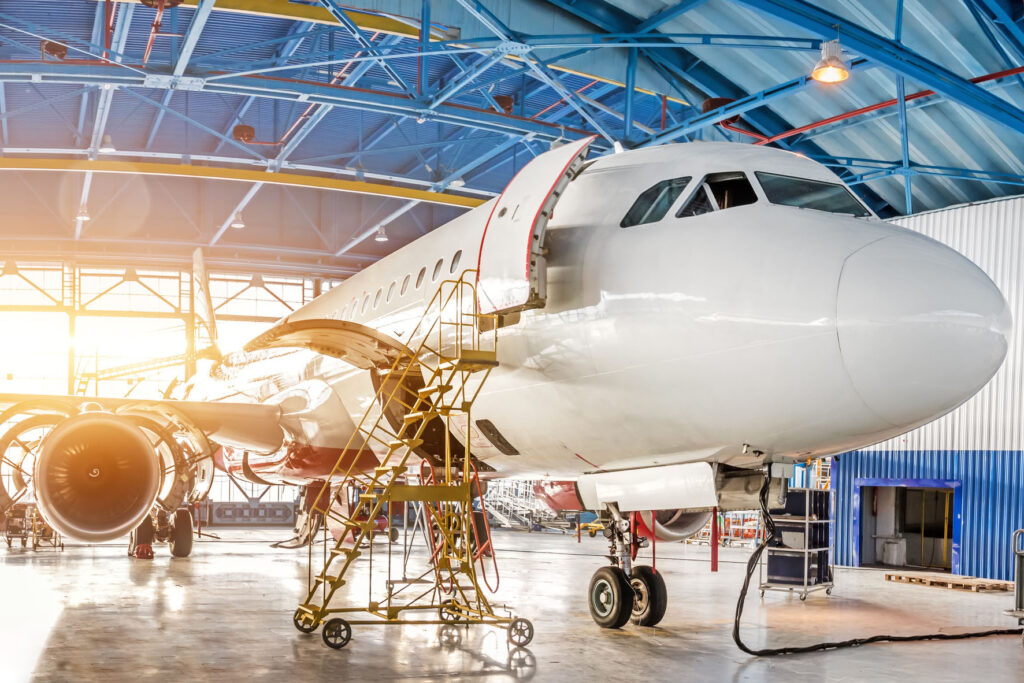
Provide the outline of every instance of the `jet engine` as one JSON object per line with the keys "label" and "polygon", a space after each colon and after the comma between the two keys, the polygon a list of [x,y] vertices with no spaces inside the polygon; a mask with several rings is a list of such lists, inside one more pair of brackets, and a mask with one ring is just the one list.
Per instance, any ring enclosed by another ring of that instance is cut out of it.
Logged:
{"label": "jet engine", "polygon": [[68,537],[90,542],[101,542],[124,536],[137,526],[153,507],[161,485],[162,475],[159,459],[153,445],[140,428],[124,417],[95,412],[77,415],[61,422],[42,442],[34,467],[33,486],[39,511],[52,527]]}
{"label": "jet engine", "polygon": [[151,403],[111,401],[112,413],[96,402],[62,398],[42,398],[23,401],[0,413],[0,516],[17,503],[34,503],[47,523],[63,535],[86,542],[102,542],[129,534],[153,509],[171,514],[184,505],[204,498],[212,485],[214,469],[211,444],[194,422],[173,407]]}
{"label": "jet engine", "polygon": [[653,525],[651,512],[644,512],[638,513],[639,518],[638,531],[643,536],[650,537],[652,527],[658,541],[676,542],[685,540],[695,535],[706,525],[712,514],[711,510],[659,510],[654,513]]}

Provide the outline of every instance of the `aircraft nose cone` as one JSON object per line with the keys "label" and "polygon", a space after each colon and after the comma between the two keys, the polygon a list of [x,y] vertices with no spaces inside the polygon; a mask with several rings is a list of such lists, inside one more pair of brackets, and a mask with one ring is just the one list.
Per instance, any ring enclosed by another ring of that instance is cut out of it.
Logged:
{"label": "aircraft nose cone", "polygon": [[849,256],[841,272],[837,303],[837,327],[842,358],[853,385],[866,404],[878,417],[894,426],[918,426],[951,410],[978,392],[997,371],[1007,353],[1011,323],[1008,306],[1000,291],[984,272],[959,253],[932,240],[912,235],[897,235],[876,241]]}

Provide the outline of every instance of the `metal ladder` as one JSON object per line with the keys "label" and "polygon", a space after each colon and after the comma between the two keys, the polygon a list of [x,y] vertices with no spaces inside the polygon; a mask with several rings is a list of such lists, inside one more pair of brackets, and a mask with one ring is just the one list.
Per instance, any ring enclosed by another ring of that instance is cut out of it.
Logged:
{"label": "metal ladder", "polygon": [[[338,539],[328,537],[328,523],[323,524],[323,553],[314,572],[313,543],[308,546],[307,594],[294,613],[293,623],[300,632],[313,633],[322,623],[324,643],[338,650],[350,641],[352,624],[484,624],[507,627],[510,643],[523,646],[532,639],[533,627],[527,620],[496,614],[476,578],[480,555],[474,552],[473,495],[481,493],[467,438],[463,457],[457,462],[453,454],[451,431],[453,418],[463,417],[468,427],[472,405],[497,361],[497,315],[479,313],[474,270],[468,270],[457,280],[443,281],[408,339],[418,344],[397,353],[390,367],[384,370],[374,398],[327,479],[341,492],[358,488],[353,504],[337,505],[329,498],[331,486],[323,487],[311,507],[342,528]],[[378,516],[387,510],[389,533],[391,537],[390,503],[419,504],[426,510],[429,561],[427,570],[410,580],[403,565],[402,579],[392,577],[392,543],[387,546],[387,577],[382,596],[374,594],[372,541]],[[331,607],[331,601],[343,586],[365,543],[369,554],[369,593],[366,604]],[[410,465],[430,423],[437,418],[445,422],[444,452],[432,454],[436,465],[424,459],[417,468]],[[360,471],[356,455],[372,448],[383,456],[372,471]],[[430,586],[410,599],[403,591],[415,584]],[[393,427],[387,416],[401,408],[401,424]],[[403,618],[406,612],[419,613],[420,619]],[[338,613],[361,619],[327,618]]]}

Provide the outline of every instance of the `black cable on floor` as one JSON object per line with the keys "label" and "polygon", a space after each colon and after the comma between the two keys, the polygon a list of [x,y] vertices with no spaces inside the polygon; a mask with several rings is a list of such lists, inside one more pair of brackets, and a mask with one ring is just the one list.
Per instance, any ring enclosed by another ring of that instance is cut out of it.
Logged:
{"label": "black cable on floor", "polygon": [[851,647],[880,642],[899,642],[937,640],[957,640],[998,635],[1020,635],[1024,629],[1018,628],[998,629],[956,634],[946,634],[942,633],[906,636],[878,635],[841,641],[825,642],[804,646],[792,646],[777,648],[753,649],[744,644],[740,636],[740,624],[745,600],[751,580],[764,549],[776,539],[776,528],[767,506],[770,483],[770,477],[767,472],[759,494],[759,501],[767,532],[765,538],[757,547],[748,561],[746,574],[737,603],[732,634],[734,642],[745,653],[756,656],[773,656],[803,653]]}

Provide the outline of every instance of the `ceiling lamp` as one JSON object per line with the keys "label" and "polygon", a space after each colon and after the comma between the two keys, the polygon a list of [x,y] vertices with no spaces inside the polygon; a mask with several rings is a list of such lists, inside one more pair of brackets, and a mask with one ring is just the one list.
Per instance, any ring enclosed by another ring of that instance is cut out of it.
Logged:
{"label": "ceiling lamp", "polygon": [[245,224],[243,220],[240,212],[236,212],[233,216],[230,223],[230,227],[234,229],[241,229],[245,228]]}
{"label": "ceiling lamp", "polygon": [[87,209],[86,205],[82,204],[80,207],[76,216],[76,220],[81,222],[85,222],[90,220],[90,216]]}
{"label": "ceiling lamp", "polygon": [[379,225],[374,239],[377,242],[387,242],[389,238],[386,233],[384,225]]}
{"label": "ceiling lamp", "polygon": [[842,57],[842,49],[838,39],[821,43],[821,58],[811,72],[811,77],[818,82],[827,83],[837,83],[846,80],[849,76],[849,67]]}
{"label": "ceiling lamp", "polygon": [[112,141],[112,138],[110,134],[104,134],[102,138],[101,146],[97,149],[101,153],[112,153],[116,151]]}
{"label": "ceiling lamp", "polygon": [[462,177],[458,177],[450,181],[449,186],[453,188],[461,188],[465,186],[465,181]]}

